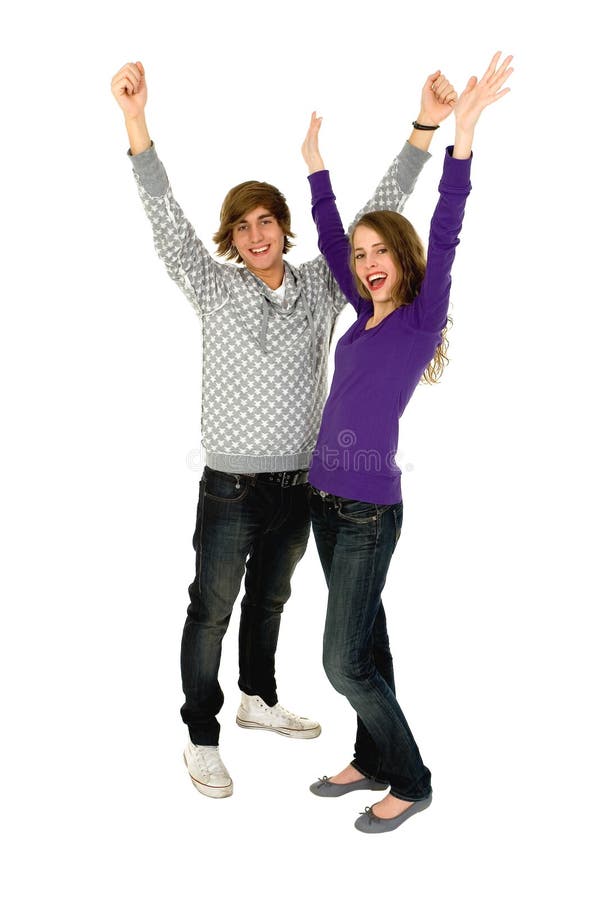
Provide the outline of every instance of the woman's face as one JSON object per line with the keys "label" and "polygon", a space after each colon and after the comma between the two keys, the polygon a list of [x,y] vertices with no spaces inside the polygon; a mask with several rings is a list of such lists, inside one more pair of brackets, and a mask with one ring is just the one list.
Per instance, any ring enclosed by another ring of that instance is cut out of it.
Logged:
{"label": "woman's face", "polygon": [[392,290],[401,280],[402,272],[382,238],[376,231],[365,225],[359,225],[354,231],[352,239],[353,245],[353,255],[356,274],[369,293],[374,303],[390,301]]}

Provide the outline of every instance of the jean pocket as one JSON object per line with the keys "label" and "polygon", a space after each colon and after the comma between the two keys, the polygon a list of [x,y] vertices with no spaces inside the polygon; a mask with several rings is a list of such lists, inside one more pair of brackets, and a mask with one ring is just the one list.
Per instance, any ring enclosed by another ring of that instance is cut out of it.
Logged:
{"label": "jean pocket", "polygon": [[339,517],[347,521],[357,524],[367,524],[376,521],[379,513],[385,507],[379,507],[375,504],[361,501],[349,500],[343,499],[338,509],[338,513]]}
{"label": "jean pocket", "polygon": [[244,499],[248,492],[250,485],[247,480],[241,481],[240,477],[232,474],[206,468],[204,472],[202,480],[205,486],[205,497],[208,499],[228,503],[238,502]]}

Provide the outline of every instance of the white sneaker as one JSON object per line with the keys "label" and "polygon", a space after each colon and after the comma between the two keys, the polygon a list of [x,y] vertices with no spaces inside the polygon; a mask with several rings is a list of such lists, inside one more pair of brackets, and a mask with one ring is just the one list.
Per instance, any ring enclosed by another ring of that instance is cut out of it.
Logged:
{"label": "white sneaker", "polygon": [[240,706],[237,713],[236,722],[241,727],[268,730],[293,738],[307,739],[316,738],[321,732],[321,727],[318,723],[307,718],[298,716],[288,711],[278,703],[270,708],[259,695],[251,696],[242,693]]}
{"label": "white sneaker", "polygon": [[209,797],[220,798],[231,796],[233,790],[233,782],[219,755],[219,748],[215,746],[197,745],[189,742],[184,751],[184,761],[194,785],[199,792]]}

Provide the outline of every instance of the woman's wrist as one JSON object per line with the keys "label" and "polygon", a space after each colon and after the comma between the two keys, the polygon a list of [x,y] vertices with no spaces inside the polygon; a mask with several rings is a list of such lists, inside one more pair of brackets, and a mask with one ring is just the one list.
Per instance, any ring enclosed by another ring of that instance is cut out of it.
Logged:
{"label": "woman's wrist", "polygon": [[319,171],[323,171],[326,168],[323,161],[321,157],[319,157],[307,163],[309,171],[309,174],[313,174]]}
{"label": "woman's wrist", "polygon": [[471,154],[474,132],[474,128],[462,128],[457,125],[455,133],[453,156],[455,158],[468,159]]}

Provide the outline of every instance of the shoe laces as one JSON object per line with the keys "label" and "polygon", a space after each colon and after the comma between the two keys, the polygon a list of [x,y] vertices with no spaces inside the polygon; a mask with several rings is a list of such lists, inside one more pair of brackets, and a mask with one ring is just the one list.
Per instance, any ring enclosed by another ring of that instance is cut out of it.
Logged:
{"label": "shoe laces", "polygon": [[294,721],[299,723],[301,721],[301,717],[293,713],[278,703],[270,710],[273,712],[276,710],[281,715],[283,715]]}
{"label": "shoe laces", "polygon": [[204,747],[200,745],[191,744],[192,752],[197,761],[208,770],[211,775],[219,775],[224,773],[225,767],[220,757],[218,747]]}

